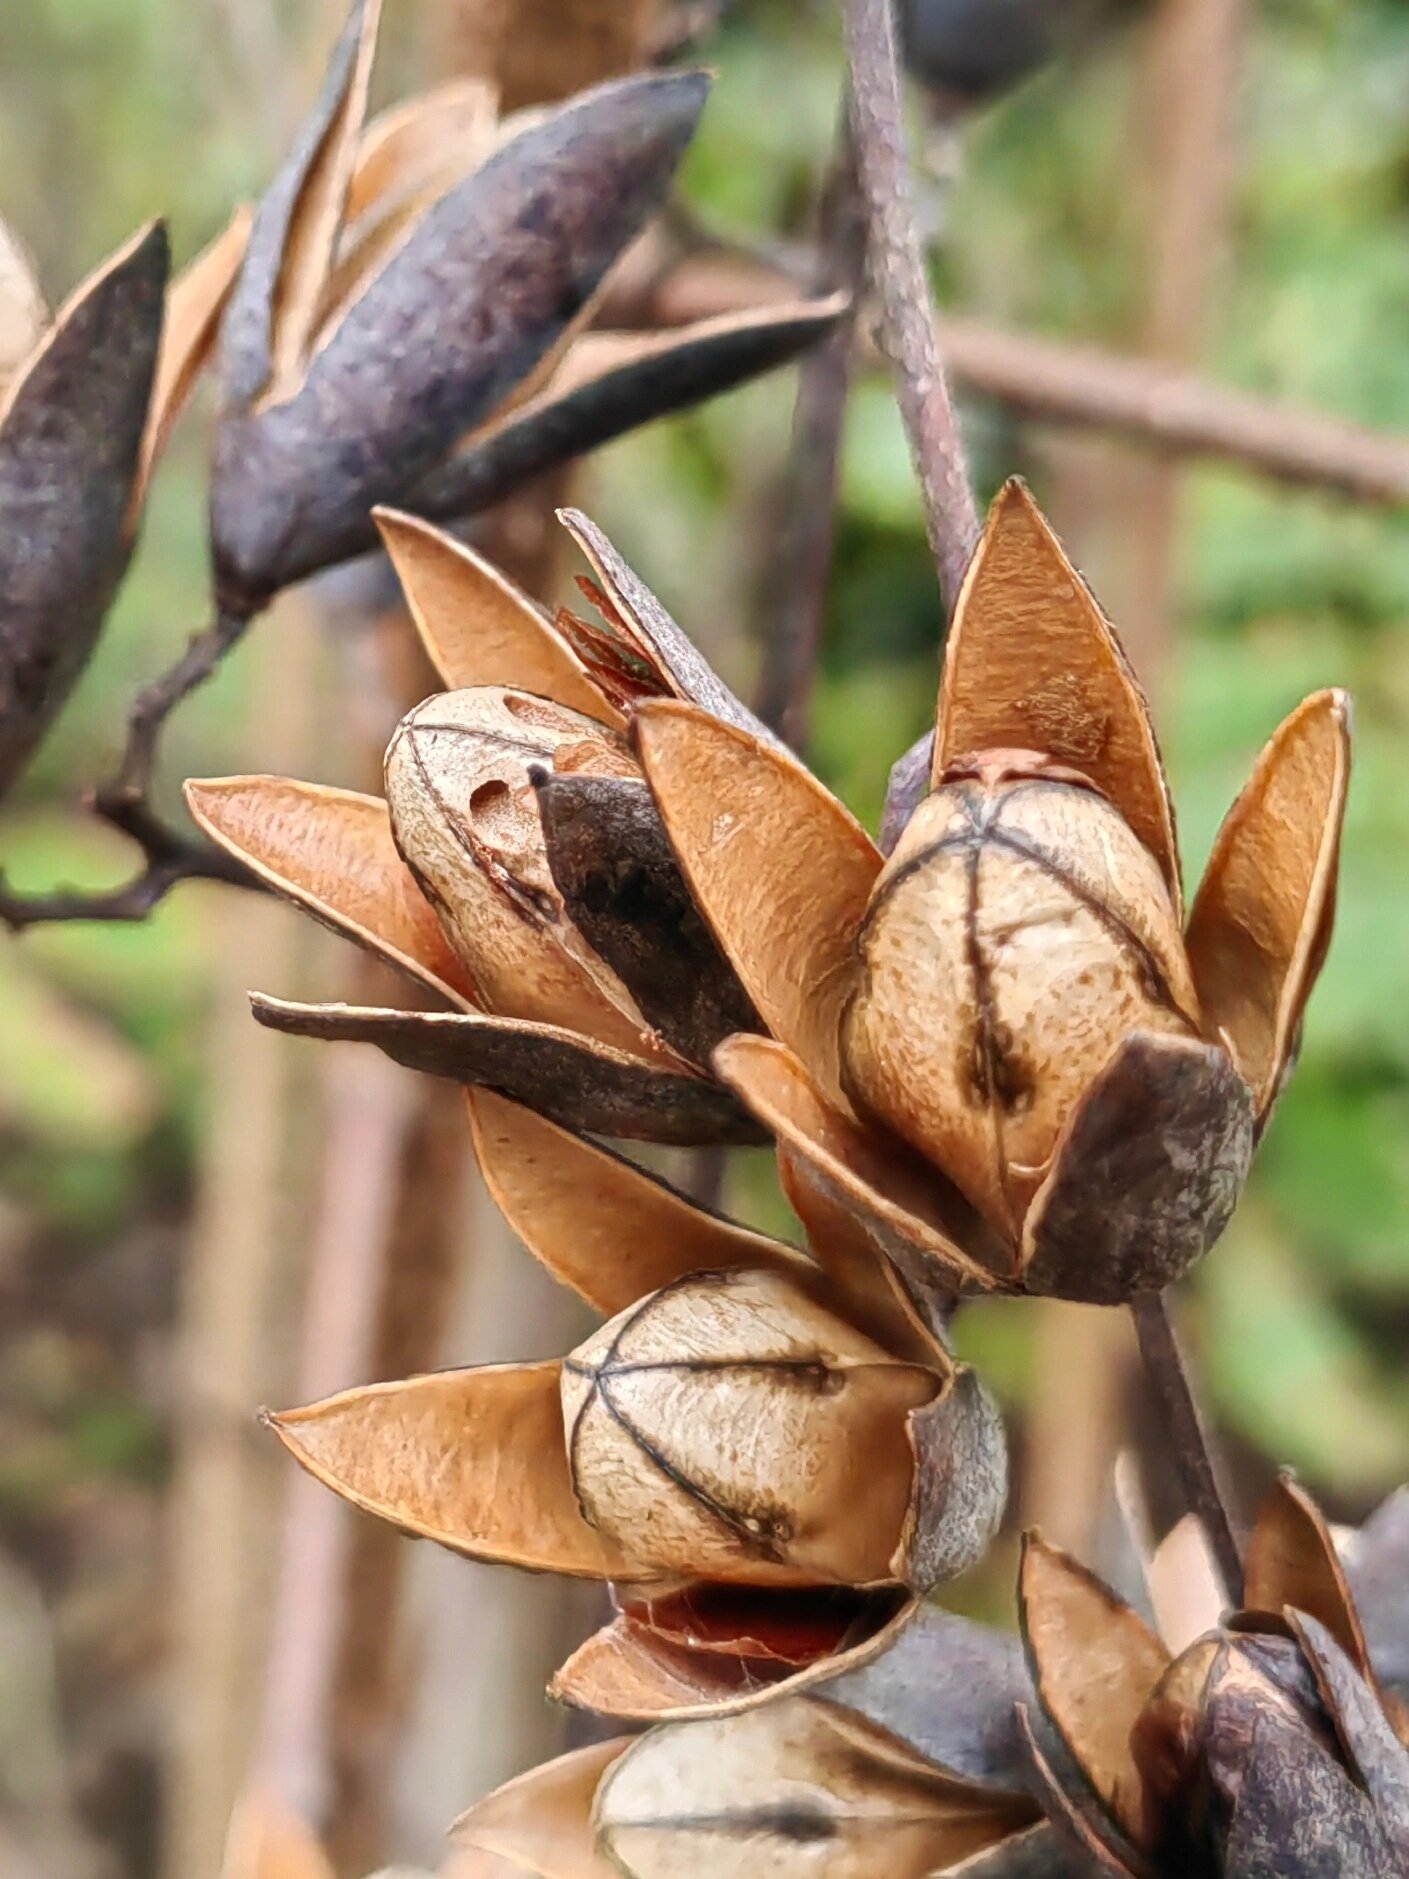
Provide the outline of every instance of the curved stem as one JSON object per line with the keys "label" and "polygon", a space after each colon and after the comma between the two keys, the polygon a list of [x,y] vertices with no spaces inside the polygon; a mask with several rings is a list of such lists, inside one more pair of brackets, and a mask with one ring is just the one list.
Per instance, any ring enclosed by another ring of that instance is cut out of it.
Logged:
{"label": "curved stem", "polygon": [[151,783],[161,731],[174,708],[206,682],[252,623],[253,615],[220,605],[213,623],[192,637],[180,658],[166,672],[139,692],[129,716],[127,743],[116,781],[99,789],[95,802],[99,812],[113,820],[113,811],[123,802],[143,799]]}
{"label": "curved stem", "polygon": [[924,502],[927,531],[947,609],[952,613],[967,565],[978,538],[979,524],[957,421],[936,339],[935,312],[916,226],[907,154],[892,0],[844,0],[844,22],[852,79],[852,116],[860,174],[868,209],[870,263],[882,310],[882,341],[896,375],[897,393]]}

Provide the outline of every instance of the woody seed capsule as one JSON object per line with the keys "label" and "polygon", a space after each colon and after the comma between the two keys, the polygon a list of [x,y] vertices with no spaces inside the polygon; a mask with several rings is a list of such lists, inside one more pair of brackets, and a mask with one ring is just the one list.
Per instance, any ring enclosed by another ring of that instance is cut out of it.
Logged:
{"label": "woody seed capsule", "polygon": [[386,754],[386,793],[396,845],[434,908],[451,946],[469,971],[487,1007],[575,1029],[587,1027],[609,1044],[640,1052],[644,1022],[629,991],[592,950],[567,914],[549,866],[531,772],[636,778],[639,770],[620,736],[590,717],[544,698],[497,685],[434,695],[404,718]]}
{"label": "woody seed capsule", "polygon": [[1199,1008],[1174,908],[1155,860],[1114,807],[1084,779],[1028,752],[999,750],[955,766],[914,816],[876,884],[858,940],[861,972],[840,1028],[843,1074],[851,1097],[944,1169],[998,1228],[1016,1234],[1074,1108],[1123,1040],[1133,1033],[1196,1036]]}
{"label": "woody seed capsule", "polygon": [[747,1270],[701,1274],[659,1291],[609,1322],[564,1362],[562,1393],[572,1479],[583,1514],[601,1533],[659,1569],[759,1583],[822,1582],[864,1584],[888,1580],[911,1498],[914,1463],[906,1417],[935,1396],[938,1378],[925,1368],[897,1360],[779,1275]]}

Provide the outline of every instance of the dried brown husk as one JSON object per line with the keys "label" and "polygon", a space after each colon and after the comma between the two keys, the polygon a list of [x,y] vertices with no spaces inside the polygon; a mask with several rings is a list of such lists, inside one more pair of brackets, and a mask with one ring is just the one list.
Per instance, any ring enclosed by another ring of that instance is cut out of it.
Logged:
{"label": "dried brown husk", "polygon": [[[557,1699],[607,1717],[636,1722],[681,1721],[737,1713],[775,1701],[784,1690],[797,1694],[881,1655],[905,1629],[918,1606],[915,1597],[899,1588],[814,1590],[739,1587],[701,1582],[669,1597],[620,1595],[618,1616],[579,1647],[553,1677],[548,1692]],[[668,1616],[672,1607],[683,1607],[683,1623]]]}
{"label": "dried brown husk", "polygon": [[550,378],[543,390],[508,414],[482,427],[457,454],[419,483],[411,499],[420,514],[443,521],[462,518],[506,496],[554,465],[587,454],[630,429],[701,402],[787,362],[825,336],[834,326],[845,304],[835,297],[718,315],[657,334],[593,334],[578,343],[582,358],[569,354],[562,376]]}
{"label": "dried brown husk", "polygon": [[636,748],[692,893],[770,1032],[796,1053],[827,1095],[839,1090],[838,1027],[856,973],[853,942],[882,863],[878,851],[858,823],[794,758],[752,733],[685,703],[663,700],[641,704],[632,722]]}
{"label": "dried brown husk", "polygon": [[654,1035],[625,985],[595,953],[568,917],[548,864],[532,775],[537,770],[631,777],[637,768],[621,738],[597,721],[529,693],[505,687],[481,687],[432,697],[403,719],[386,753],[386,795],[397,846],[437,914],[447,938],[490,1008],[538,1022],[576,1028],[612,1046],[680,1068],[684,1062]]}
{"label": "dried brown husk", "polygon": [[914,1459],[908,1435],[909,1413],[932,1400],[938,1386],[934,1371],[897,1360],[778,1274],[738,1271],[688,1276],[610,1321],[564,1363],[563,1396],[575,1490],[591,1525],[664,1571],[693,1572],[738,1582],[882,1583],[891,1576],[912,1494]]}
{"label": "dried brown husk", "polygon": [[520,1100],[574,1131],[667,1145],[757,1144],[765,1138],[762,1130],[723,1087],[691,1071],[677,1071],[565,1028],[479,1013],[406,1012],[387,1008],[305,1004],[253,994],[250,1003],[257,1022],[286,1034],[373,1045],[402,1066],[472,1087],[485,1086]]}
{"label": "dried brown husk", "polygon": [[375,519],[428,655],[449,691],[497,684],[544,696],[615,728],[624,728],[625,719],[605,700],[575,653],[537,605],[507,576],[471,548],[418,518],[383,508]]}
{"label": "dried brown husk", "polygon": [[933,781],[940,784],[955,762],[975,752],[1012,748],[1032,750],[1087,777],[1110,800],[1157,864],[1178,921],[1181,914],[1179,863],[1172,804],[1146,702],[1115,634],[1022,483],[1013,478],[996,498],[962,586],[946,648],[933,759]]}
{"label": "dried brown husk", "polygon": [[169,251],[165,227],[157,222],[138,233],[72,295],[36,348],[15,372],[0,406],[0,794],[9,788],[33,753],[87,663],[131,552],[145,436],[162,332]]}
{"label": "dried brown husk", "polygon": [[1126,1038],[1070,1117],[1058,1145],[1051,1173],[1035,1196],[1024,1224],[1022,1280],[1026,1290],[1097,1304],[1120,1303],[1138,1293],[1157,1292],[1184,1274],[1218,1239],[1234,1210],[1249,1169],[1254,1143],[1252,1096],[1223,1049],[1186,1036],[1136,1033]]}
{"label": "dried brown husk", "polygon": [[1136,1721],[1170,1662],[1169,1651],[1136,1613],[1069,1555],[1030,1532],[1025,1538],[1019,1590],[1019,1608],[1023,1638],[1038,1699],[1086,1780],[1120,1827],[1138,1845],[1153,1838],[1143,1781],[1130,1744]]}
{"label": "dried brown husk", "polygon": [[552,1275],[606,1317],[613,1317],[646,1296],[693,1274],[742,1268],[776,1272],[804,1286],[821,1275],[803,1253],[705,1209],[623,1157],[551,1122],[531,1109],[485,1090],[467,1096],[475,1152],[486,1187],[516,1236]]}
{"label": "dried brown husk", "polygon": [[650,1576],[646,1567],[584,1521],[574,1496],[564,1440],[560,1393],[561,1364],[555,1361],[454,1370],[351,1390],[302,1409],[266,1414],[264,1418],[301,1466],[354,1505],[407,1531],[473,1557],[577,1576],[622,1578]]}
{"label": "dried brown husk", "polygon": [[612,1879],[616,1870],[597,1847],[591,1809],[601,1782],[632,1742],[630,1737],[619,1737],[578,1749],[515,1778],[480,1801],[457,1821],[451,1831],[452,1852],[450,1874],[458,1877],[462,1858],[475,1853],[501,1860],[515,1873],[536,1875],[536,1879]]}
{"label": "dried brown husk", "polygon": [[1071,1112],[1123,1039],[1133,1031],[1187,1038],[1197,1030],[1198,1006],[1172,904],[1157,867],[1113,806],[1094,791],[1054,774],[1042,758],[1018,754],[938,789],[916,813],[875,885],[857,941],[862,967],[842,1021],[842,1076],[850,1096],[946,1171],[999,1230],[1014,1240]]}
{"label": "dried brown husk", "polygon": [[1325,691],[1306,699],[1275,733],[1221,829],[1190,918],[1188,946],[1210,1034],[1224,1038],[1263,1115],[1274,1100],[1295,1047],[1305,1006],[1329,944],[1350,760],[1350,705],[1345,692]]}
{"label": "dried brown husk", "polygon": [[723,1879],[764,1871],[783,1876],[816,1874],[822,1856],[829,1879],[925,1879],[999,1843],[1032,1819],[1032,1807],[1017,1798],[1007,1803],[955,1781],[854,1718],[795,1697],[740,1716],[653,1731],[616,1761],[598,1792],[595,1817],[602,1844],[634,1879],[674,1879],[705,1872]]}
{"label": "dried brown husk", "polygon": [[449,948],[432,909],[395,849],[386,803],[375,797],[279,777],[250,776],[187,781],[184,798],[197,825],[270,887],[314,915],[322,923],[406,972],[453,1003],[469,1010],[479,1003],[471,976]]}
{"label": "dried brown husk", "polygon": [[626,985],[645,1021],[689,1061],[706,1065],[715,1046],[734,1033],[762,1030],[762,1021],[692,899],[647,786],[642,779],[576,773],[535,777],[547,861],[566,913],[593,951]]}

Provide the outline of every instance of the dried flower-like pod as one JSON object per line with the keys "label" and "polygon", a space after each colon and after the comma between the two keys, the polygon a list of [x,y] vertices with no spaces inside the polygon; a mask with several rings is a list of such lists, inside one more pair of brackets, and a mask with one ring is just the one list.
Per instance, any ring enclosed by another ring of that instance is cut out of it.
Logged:
{"label": "dried flower-like pod", "polygon": [[659,208],[704,104],[709,82],[701,73],[652,74],[605,84],[557,109],[498,122],[484,87],[448,86],[362,129],[380,10],[377,0],[356,0],[308,121],[261,204],[223,329],[221,370],[224,404],[212,482],[211,531],[221,603],[232,617],[252,615],[282,586],[375,545],[369,511],[379,503],[410,504],[429,516],[460,517],[499,499],[527,478],[634,426],[773,367],[821,335],[841,311],[838,302],[761,307],[664,335],[583,335],[605,279]]}
{"label": "dried flower-like pod", "polygon": [[926,1589],[980,1557],[1000,1519],[1006,1488],[1003,1431],[991,1404],[881,1258],[864,1248],[818,1240],[808,1254],[704,1212],[649,1175],[501,1097],[476,1092],[470,1110],[485,1181],[522,1242],[610,1321],[563,1361],[445,1372],[361,1390],[268,1419],[303,1466],[362,1508],[473,1557],[613,1581],[619,1614],[562,1668],[554,1692],[609,1714],[644,1717],[721,1714],[824,1677],[881,1650]]}
{"label": "dried flower-like pod", "polygon": [[594,1813],[599,1842],[621,1869],[636,1879],[683,1879],[694,1873],[736,1879],[764,1870],[786,1879],[823,1872],[834,1879],[919,1879],[966,1870],[970,1857],[985,1854],[1033,1822],[1035,1810],[1019,1798],[983,1796],[844,1712],[793,1697],[747,1715],[654,1730],[614,1762],[598,1790]]}
{"label": "dried flower-like pod", "polygon": [[1048,1733],[1035,1758],[1050,1817],[1085,1836],[1107,1870],[1158,1879],[1175,1874],[1283,1875],[1285,1879],[1401,1873],[1409,1860],[1409,1753],[1363,1649],[1360,1625],[1323,1518],[1293,1482],[1283,1480],[1258,1519],[1246,1557],[1248,1609],[1216,1621],[1176,1657],[1142,1619],[1069,1557],[1029,1535],[1020,1590],[1024,1635],[1037,1701],[1033,1741]]}
{"label": "dried flower-like pod", "polygon": [[[803,1697],[786,1695],[734,1716],[657,1727],[635,1742],[619,1738],[564,1756],[507,1784],[471,1809],[453,1829],[455,1854],[498,1860],[541,1879],[604,1879],[607,1871],[647,1879],[689,1874],[729,1875],[760,1872],[846,1879],[903,1872],[968,1879],[1084,1879],[1025,1790],[1026,1764],[1013,1757],[998,1780],[973,1752],[1001,1720],[1006,1689],[1031,1697],[1016,1656],[1017,1683],[1005,1674],[1011,1639],[934,1611],[919,1615],[875,1667],[895,1670],[902,1654],[916,1677],[915,1702],[941,1731],[956,1709],[976,1731],[951,1733],[963,1769],[950,1766],[942,1749],[920,1746],[887,1716],[835,1696],[872,1672],[850,1672]],[[906,1646],[923,1627],[930,1647],[914,1657]]]}
{"label": "dried flower-like pod", "polygon": [[1173,813],[1149,714],[1115,635],[1021,484],[1001,493],[967,573],[949,637],[935,735],[896,766],[881,853],[813,777],[753,730],[671,701],[642,700],[632,719],[635,747],[692,894],[777,1044],[719,1047],[716,1070],[783,1142],[790,1189],[878,1237],[907,1272],[929,1265],[944,1285],[1025,1290],[1109,1304],[1164,1287],[1206,1252],[1227,1222],[1282,1078],[1328,941],[1349,758],[1349,703],[1338,691],[1310,697],[1275,734],[1223,829],[1185,933]]}
{"label": "dried flower-like pod", "polygon": [[575,1493],[589,1523],[665,1572],[773,1581],[781,1570],[803,1581],[862,1584],[890,1579],[912,1493],[914,1458],[908,1431],[909,1415],[936,1395],[935,1372],[894,1358],[787,1280],[771,1273],[733,1272],[687,1278],[612,1319],[563,1363],[563,1400]]}
{"label": "dried flower-like pod", "polygon": [[860,973],[840,1026],[845,1083],[858,1108],[880,1119],[947,1171],[987,1217],[1014,1239],[1074,1106],[1128,1035],[1197,1037],[1199,1007],[1167,889],[1155,861],[1111,802],[1032,752],[993,752],[956,772],[918,810],[876,883],[856,941]]}
{"label": "dried flower-like pod", "polygon": [[388,802],[282,779],[253,777],[189,783],[187,801],[200,827],[276,890],[413,977],[453,1010],[408,1012],[255,1003],[260,1021],[302,1035],[372,1041],[400,1063],[467,1083],[502,1089],[572,1128],[670,1143],[761,1141],[765,1131],[708,1069],[711,1050],[724,1037],[762,1022],[695,908],[622,730],[631,697],[687,696],[745,727],[754,722],[599,530],[573,511],[563,517],[590,554],[598,580],[584,585],[601,613],[600,626],[561,612],[556,621],[475,552],[422,521],[384,510],[376,518],[428,652],[450,690],[413,710],[390,743],[386,773]]}
{"label": "dried flower-like pod", "polygon": [[85,669],[135,544],[146,486],[157,455],[209,350],[245,231],[239,219],[167,292],[170,247],[159,222],[138,233],[76,290],[50,323],[24,253],[7,230],[0,226],[0,795],[14,783]]}

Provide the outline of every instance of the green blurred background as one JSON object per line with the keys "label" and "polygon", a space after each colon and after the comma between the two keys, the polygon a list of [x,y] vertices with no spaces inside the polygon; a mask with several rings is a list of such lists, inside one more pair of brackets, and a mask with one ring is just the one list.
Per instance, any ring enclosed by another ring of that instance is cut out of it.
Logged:
{"label": "green blurred background", "polygon": [[[1336,939],[1309,1017],[1301,1065],[1261,1152],[1245,1208],[1196,1281],[1192,1312],[1211,1401],[1251,1484],[1285,1460],[1352,1520],[1409,1471],[1409,650],[1409,534],[1404,517],[1271,486],[1246,470],[1202,464],[1181,471],[1173,575],[1154,684],[1192,885],[1223,813],[1275,723],[1309,689],[1335,681],[1354,690],[1357,740]],[[134,1876],[154,1870],[155,1799],[162,1771],[160,1557],[173,1414],[168,1361],[213,1084],[223,1072],[206,1025],[219,963],[218,894],[179,892],[146,927],[56,929],[0,948],[0,1643],[40,1613],[53,1656],[14,1687],[85,1723],[80,1809],[86,1833]],[[1399,0],[1262,0],[1243,20],[1235,147],[1197,351],[1211,377],[1385,428],[1409,429],[1409,14]],[[192,0],[31,0],[0,9],[0,210],[25,235],[54,299],[148,214],[166,212],[183,259],[267,176],[286,103],[258,81],[270,45],[295,106],[315,72],[332,14],[315,4],[250,9]],[[1057,64],[942,139],[921,187],[943,303],[1008,325],[1120,347],[1139,341],[1147,285],[1146,206],[1136,157],[1143,47],[1128,30]],[[614,447],[585,473],[581,499],[741,687],[754,673],[794,380],[787,374]],[[846,431],[841,524],[811,753],[820,772],[874,827],[890,762],[924,727],[932,709],[940,615],[904,442],[885,379],[872,371],[856,386]],[[204,603],[203,426],[187,422],[160,480],[141,549],[99,655],[32,774],[0,814],[0,859],[19,885],[114,878],[124,857],[72,809],[78,790],[112,761],[127,697],[200,620]],[[837,108],[837,29],[827,7],[742,3],[708,54],[720,77],[685,183],[690,205],[709,226],[745,239],[804,233]],[[1030,476],[1097,585],[1118,560],[1099,507],[1133,457],[1104,460],[996,405],[970,401],[964,417],[983,493],[1016,468]],[[170,776],[259,768],[269,761],[244,661],[180,718],[168,752]],[[1027,1307],[976,1312],[963,1333],[1023,1427],[1064,1360]],[[0,1794],[69,1778],[32,1741],[34,1708],[0,1699]],[[737,1177],[737,1204],[767,1209],[756,1168]]]}

